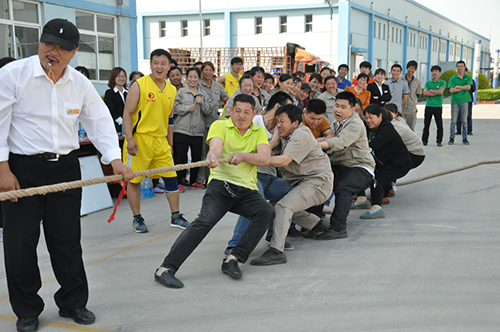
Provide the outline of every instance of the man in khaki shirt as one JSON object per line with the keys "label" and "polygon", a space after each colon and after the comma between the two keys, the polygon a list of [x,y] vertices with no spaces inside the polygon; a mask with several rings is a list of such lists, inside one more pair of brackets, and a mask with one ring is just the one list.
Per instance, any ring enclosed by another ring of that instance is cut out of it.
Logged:
{"label": "man in khaki shirt", "polygon": [[301,124],[302,118],[302,110],[294,105],[286,105],[279,108],[276,112],[278,133],[281,139],[281,155],[271,157],[271,166],[280,167],[284,180],[290,183],[295,188],[284,196],[275,206],[275,215],[272,237],[270,247],[262,256],[251,261],[251,265],[270,265],[287,263],[287,258],[283,252],[285,240],[289,227],[292,221],[308,231],[312,237],[328,229],[328,223],[322,220],[317,216],[304,210],[324,203],[331,193],[333,182],[333,175],[328,157],[322,152],[321,148],[309,129]]}
{"label": "man in khaki shirt", "polygon": [[[317,240],[329,240],[347,237],[347,226],[346,221],[351,208],[352,196],[354,194],[363,191],[370,186],[374,175],[375,162],[371,154],[367,138],[365,126],[354,109],[356,101],[354,94],[347,92],[341,92],[336,96],[335,113],[335,122],[331,125],[335,133],[335,137],[326,139],[325,142],[321,142],[322,148],[326,150],[332,163],[333,171],[335,175],[334,180],[335,206],[330,219],[330,226],[328,230],[316,236]],[[364,206],[363,207],[370,208],[370,206]]]}

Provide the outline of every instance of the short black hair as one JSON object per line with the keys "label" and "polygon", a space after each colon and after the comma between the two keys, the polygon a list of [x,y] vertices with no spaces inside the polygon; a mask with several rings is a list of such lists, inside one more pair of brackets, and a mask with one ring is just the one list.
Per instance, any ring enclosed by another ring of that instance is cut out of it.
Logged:
{"label": "short black hair", "polygon": [[342,69],[340,68],[346,68],[349,72],[349,66],[346,64],[341,64],[338,66],[338,70]]}
{"label": "short black hair", "polygon": [[461,60],[459,60],[456,64],[457,67],[459,63],[460,64],[464,64],[465,67],[466,65],[465,61]]}
{"label": "short black hair", "polygon": [[315,73],[311,74],[311,75],[309,79],[309,83],[310,82],[314,79],[318,80],[318,81],[321,85],[323,82],[323,80],[322,76],[318,73]]}
{"label": "short black hair", "polygon": [[332,73],[332,69],[328,67],[324,67],[320,70],[320,74],[321,73],[326,70],[328,70],[331,75]]}
{"label": "short black hair", "polygon": [[301,91],[302,90],[310,92],[311,91],[311,87],[310,87],[309,83],[302,83],[301,87]]}
{"label": "short black hair", "polygon": [[199,61],[198,61],[194,63],[193,67],[196,67],[198,65],[203,65],[203,62]]}
{"label": "short black hair", "polygon": [[294,78],[289,74],[282,74],[279,78],[279,82],[281,83]]}
{"label": "short black hair", "polygon": [[275,116],[277,116],[283,113],[286,113],[292,123],[296,121],[298,121],[299,124],[302,123],[302,109],[292,104],[288,104],[283,106],[282,106],[276,111]]}
{"label": "short black hair", "polygon": [[302,80],[303,78],[304,80],[306,76],[304,72],[300,71],[298,71],[294,73],[295,76],[300,78]]}
{"label": "short black hair", "polygon": [[328,83],[326,82],[333,79],[336,83],[337,82],[336,79],[337,78],[333,75],[330,75],[326,77],[325,78],[323,82],[324,84]]}
{"label": "short black hair", "polygon": [[198,78],[201,78],[201,70],[199,68],[195,67],[191,67],[187,69],[186,73],[186,77],[187,77],[191,71],[195,71],[198,75]]}
{"label": "short black hair", "polygon": [[440,73],[442,70],[442,68],[441,67],[437,65],[433,65],[431,68],[431,72],[435,70],[438,70]]}
{"label": "short black hair", "polygon": [[169,61],[169,64],[172,60],[172,57],[170,53],[167,51],[163,49],[155,49],[155,50],[151,52],[150,57],[150,61],[152,61],[154,56],[159,56],[163,55],[167,57]]}
{"label": "short black hair", "polygon": [[265,73],[265,80],[270,79],[272,79],[274,83],[274,79],[274,78],[271,74],[267,73]]}
{"label": "short black hair", "polygon": [[242,82],[248,79],[252,81],[253,84],[253,81],[250,75],[244,75],[240,78],[239,83],[240,87],[242,83]]}
{"label": "short black hair", "polygon": [[383,74],[385,77],[386,73],[385,69],[381,68],[379,68],[375,71],[374,75]]}
{"label": "short black hair", "polygon": [[356,98],[354,94],[350,92],[346,91],[341,91],[343,92],[339,92],[336,96],[336,100],[347,100],[350,106],[353,107],[355,106],[356,102]]}
{"label": "short black hair", "polygon": [[243,61],[241,57],[234,57],[233,59],[232,57],[230,64],[233,65],[239,63],[243,64]]}
{"label": "short black hair", "polygon": [[[88,69],[84,66],[78,66],[74,68],[81,73],[88,78],[90,78],[90,73]],[[0,69],[3,65],[2,63],[1,65],[1,61],[4,59],[0,59]]]}
{"label": "short black hair", "polygon": [[355,101],[355,105],[359,105],[360,107],[362,111],[363,109],[363,107],[362,102],[359,98],[355,98],[356,102]]}
{"label": "short black hair", "polygon": [[[0,59],[0,68],[1,68],[7,64],[16,60],[15,58],[11,57],[4,57]],[[89,77],[88,75],[87,77]]]}
{"label": "short black hair", "polygon": [[395,68],[399,68],[402,72],[402,67],[401,65],[396,63],[397,64],[393,64],[391,67],[391,71]]}
{"label": "short black hair", "polygon": [[321,114],[325,114],[326,112],[326,104],[323,100],[319,99],[312,99],[307,103],[306,110],[307,113],[314,113],[319,115]]}
{"label": "short black hair", "polygon": [[250,76],[252,76],[252,77],[256,75],[256,74],[260,72],[261,73],[265,76],[266,73],[265,72],[264,68],[263,68],[259,66],[255,66],[251,68],[250,72]]}
{"label": "short black hair", "polygon": [[359,83],[359,80],[365,78],[367,80],[367,84],[369,80],[369,76],[368,75],[364,73],[360,73],[359,75],[358,73],[357,79]]}
{"label": "short black hair", "polygon": [[177,60],[176,60],[172,58],[171,63],[172,66],[178,66],[178,64]]}
{"label": "short black hair", "polygon": [[415,67],[416,70],[418,68],[418,64],[415,60],[411,60],[407,63],[406,68],[407,70],[410,67]]}
{"label": "short black hair", "polygon": [[270,99],[268,103],[266,108],[266,112],[274,108],[276,104],[278,104],[282,106],[287,104],[286,101],[290,101],[290,103],[293,103],[293,100],[291,96],[284,92],[279,91],[273,95]]}
{"label": "short black hair", "polygon": [[391,113],[393,113],[397,115],[398,116],[402,116],[402,115],[399,111],[397,105],[393,103],[389,103],[384,106],[384,108],[385,110]]}
{"label": "short black hair", "polygon": [[254,98],[250,95],[243,94],[240,94],[236,95],[233,101],[233,109],[237,102],[247,103],[251,104],[253,110],[254,108],[255,110],[255,102]]}
{"label": "short black hair", "polygon": [[170,73],[174,71],[175,70],[179,70],[179,71],[181,74],[182,76],[182,72],[181,68],[180,68],[176,66],[172,66],[172,68],[171,66],[167,74],[167,77],[170,77]]}
{"label": "short black hair", "polygon": [[385,119],[391,120],[391,119],[387,111],[383,108],[377,104],[371,104],[367,106],[364,111],[364,114],[370,114],[374,115],[378,117],[381,113],[382,114],[382,118]]}
{"label": "short black hair", "polygon": [[360,69],[363,68],[369,68],[371,71],[372,66],[370,62],[366,61],[364,61],[360,63],[359,67]]}

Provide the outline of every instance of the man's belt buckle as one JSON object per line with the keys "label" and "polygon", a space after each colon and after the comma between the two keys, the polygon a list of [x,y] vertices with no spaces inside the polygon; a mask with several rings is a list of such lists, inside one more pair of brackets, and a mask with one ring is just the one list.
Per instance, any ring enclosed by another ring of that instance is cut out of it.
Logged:
{"label": "man's belt buckle", "polygon": [[55,162],[59,161],[59,159],[60,155],[56,153],[57,154],[53,154],[54,158],[46,159],[47,161],[51,162]]}

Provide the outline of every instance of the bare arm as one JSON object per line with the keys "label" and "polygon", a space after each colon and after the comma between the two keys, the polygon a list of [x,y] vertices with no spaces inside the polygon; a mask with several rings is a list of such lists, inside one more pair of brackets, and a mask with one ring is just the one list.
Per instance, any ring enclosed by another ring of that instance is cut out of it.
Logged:
{"label": "bare arm", "polygon": [[[9,166],[8,161],[4,161],[0,162],[0,192],[2,192],[21,189],[18,181],[16,177],[11,171]],[[14,202],[17,202],[17,198],[11,200]]]}
{"label": "bare arm", "polygon": [[210,147],[209,151],[207,154],[207,159],[211,161],[210,168],[214,168],[218,166],[219,162],[218,163],[218,159],[222,156],[223,142],[222,138],[216,137],[213,138],[209,140],[209,147]]}
{"label": "bare arm", "polygon": [[405,105],[408,99],[408,95],[403,95],[402,104],[403,105]]}
{"label": "bare arm", "polygon": [[281,142],[280,143],[280,138],[278,134],[278,130],[275,129],[273,133],[273,135],[270,141],[269,142],[271,150],[273,150],[279,146]]}
{"label": "bare arm", "polygon": [[140,98],[140,91],[138,83],[134,82],[129,90],[124,108],[123,117],[123,126],[125,133],[127,141],[127,150],[129,154],[135,156],[137,152],[137,145],[133,139],[132,126],[132,116],[135,111]]}
{"label": "bare arm", "polygon": [[259,144],[256,149],[256,153],[246,153],[236,152],[230,155],[231,159],[230,164],[234,165],[238,165],[239,163],[244,162],[258,166],[265,166],[269,165],[271,158],[271,150],[269,144]]}
{"label": "bare arm", "polygon": [[272,156],[271,159],[270,165],[276,167],[285,167],[289,165],[293,160],[292,158],[287,155],[281,155],[277,156]]}

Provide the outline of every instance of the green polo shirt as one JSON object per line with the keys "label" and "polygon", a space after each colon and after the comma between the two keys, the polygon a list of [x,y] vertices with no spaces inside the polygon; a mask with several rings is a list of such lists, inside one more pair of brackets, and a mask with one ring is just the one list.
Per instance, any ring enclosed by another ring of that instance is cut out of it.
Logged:
{"label": "green polo shirt", "polygon": [[[217,137],[221,138],[223,142],[222,158],[228,158],[233,152],[250,153],[256,153],[258,145],[264,144],[269,145],[267,135],[265,129],[252,123],[249,128],[243,136],[230,118],[226,120],[217,120],[210,127],[207,138],[207,145],[212,138]],[[232,165],[228,163],[220,164],[218,167],[211,169],[210,181],[214,179],[229,182],[233,184],[253,190],[258,190],[257,183],[257,166],[244,162],[237,165]]]}
{"label": "green polo shirt", "polygon": [[[447,85],[445,80],[439,79],[435,82],[432,80],[427,81],[425,85],[424,89],[431,90],[438,90],[442,87],[445,90]],[[443,101],[443,94],[439,94],[441,95],[433,96],[427,96],[426,102],[426,106],[431,107],[442,107]]]}
{"label": "green polo shirt", "polygon": [[[458,76],[458,74],[451,77],[449,81],[448,87],[451,88],[457,86],[473,85],[472,77],[469,75],[464,73],[464,74],[461,80]],[[468,103],[472,101],[470,96],[470,92],[468,90],[464,90],[457,93],[452,93],[451,96],[451,104],[455,104]]]}

